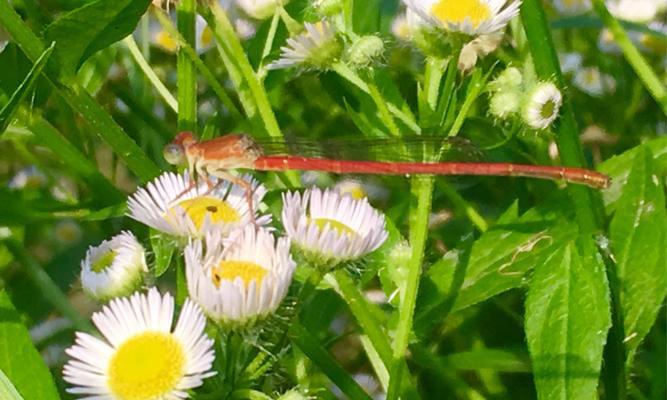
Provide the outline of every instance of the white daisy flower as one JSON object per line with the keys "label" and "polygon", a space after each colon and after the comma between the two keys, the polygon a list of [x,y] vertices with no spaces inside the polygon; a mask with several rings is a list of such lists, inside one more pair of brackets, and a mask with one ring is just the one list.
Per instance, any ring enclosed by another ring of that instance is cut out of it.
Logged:
{"label": "white daisy flower", "polygon": [[606,5],[610,13],[615,17],[622,20],[641,23],[649,22],[654,19],[665,2],[665,0],[607,0]]}
{"label": "white daisy flower", "polygon": [[454,32],[460,32],[471,35],[489,34],[503,30],[509,21],[518,14],[521,0],[495,0],[402,0],[408,8],[418,14],[421,18],[435,26]]}
{"label": "white daisy flower", "polygon": [[308,23],[304,23],[304,32],[294,37],[287,39],[287,45],[282,47],[280,58],[267,66],[270,69],[279,69],[290,68],[299,66],[305,68],[326,69],[339,57],[343,49],[343,47],[337,36],[336,31],[332,25],[326,21],[320,21],[314,24]]}
{"label": "white daisy flower", "polygon": [[[193,186],[187,171],[182,175],[168,172],[161,175],[146,186],[138,190],[128,200],[128,216],[149,226],[175,236],[201,237],[208,229],[215,229],[227,234],[234,228],[251,222],[250,208],[243,187],[225,181],[215,185],[212,190],[203,182]],[[259,216],[257,208],[266,192],[265,187],[249,176],[241,176],[251,184],[256,224],[263,225],[270,223],[271,215]]]}
{"label": "white daisy flower", "polygon": [[567,53],[561,53],[558,55],[559,61],[561,68],[562,73],[565,74],[573,72],[577,70],[581,67],[583,61],[583,57],[579,53],[573,52]]}
{"label": "white daisy flower", "polygon": [[388,234],[385,228],[385,220],[382,214],[369,205],[367,199],[355,200],[349,195],[342,195],[336,191],[327,190],[323,192],[318,188],[310,188],[302,196],[299,192],[283,195],[283,203],[282,218],[285,231],[295,245],[303,251],[306,257],[319,264],[330,267],[341,262],[356,259],[378,248],[386,239]]}
{"label": "white daisy flower", "polygon": [[47,183],[47,177],[35,166],[30,165],[21,169],[11,178],[7,184],[8,188],[12,190],[33,189],[40,188]]}
{"label": "white daisy flower", "polygon": [[554,6],[559,13],[563,15],[579,15],[588,12],[591,8],[590,0],[554,0],[553,3]]}
{"label": "white daisy flower", "polygon": [[290,244],[287,238],[275,239],[269,231],[249,225],[232,233],[228,238],[222,240],[217,232],[206,234],[204,250],[200,240],[192,240],[184,250],[188,289],[192,299],[200,305],[206,315],[217,323],[244,326],[275,311],[287,293],[296,264],[290,254]]}
{"label": "white daisy flower", "polygon": [[562,94],[555,84],[548,82],[541,82],[528,94],[523,111],[523,120],[530,128],[542,130],[548,128],[555,120],[558,116],[560,108],[562,104]]}
{"label": "white daisy flower", "polygon": [[243,10],[248,16],[259,20],[263,20],[272,17],[278,7],[283,5],[288,2],[285,0],[235,0],[237,6]]}
{"label": "white daisy flower", "polygon": [[577,88],[591,96],[598,97],[603,95],[608,92],[613,92],[615,89],[616,83],[614,79],[609,75],[601,73],[597,67],[587,67],[577,70],[573,79],[573,83]]}
{"label": "white daisy flower", "polygon": [[[163,50],[170,53],[175,53],[178,49],[179,45],[176,39],[171,36],[157,21],[152,20],[149,27],[153,44],[159,47]],[[196,49],[198,53],[203,53],[212,47],[214,42],[212,30],[208,26],[204,18],[197,14],[195,21],[195,27]]]}
{"label": "white daisy flower", "polygon": [[216,374],[210,370],[214,360],[213,341],[205,335],[206,320],[199,307],[189,300],[185,302],[176,325],[172,331],[174,300],[170,293],[163,296],[154,288],[146,294],[136,293],[132,296],[113,300],[99,312],[93,314],[92,320],[106,340],[102,340],[85,333],[77,332],[75,344],[65,351],[71,358],[63,368],[64,380],[73,386],[66,390],[71,394],[84,396],[88,399],[112,400],[129,399],[184,399],[189,397],[187,391],[201,385],[204,379]]}
{"label": "white daisy flower", "polygon": [[355,179],[343,179],[335,184],[334,189],[338,191],[341,195],[347,194],[351,195],[355,200],[360,200],[366,197],[372,200],[386,200],[389,195],[388,189],[378,183],[366,180],[362,181]]}
{"label": "white daisy flower", "polygon": [[91,296],[97,299],[103,300],[126,295],[137,289],[142,282],[143,276],[148,270],[145,259],[145,250],[130,231],[124,231],[108,240],[104,241],[97,246],[90,246],[85,257],[81,262],[81,279],[83,290]]}

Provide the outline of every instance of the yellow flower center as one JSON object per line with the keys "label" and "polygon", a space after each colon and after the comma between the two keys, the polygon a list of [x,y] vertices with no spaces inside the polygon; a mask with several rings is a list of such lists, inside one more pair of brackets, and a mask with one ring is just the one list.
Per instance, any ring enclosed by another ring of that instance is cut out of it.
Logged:
{"label": "yellow flower center", "polygon": [[344,234],[352,236],[357,233],[351,228],[343,223],[336,220],[325,218],[316,218],[309,220],[313,223],[322,231],[327,225],[332,229],[336,231],[340,234]]}
{"label": "yellow flower center", "polygon": [[483,22],[487,20],[491,17],[491,11],[485,0],[440,0],[432,5],[432,12],[438,19],[444,23],[462,23],[468,18],[475,29]]}
{"label": "yellow flower center", "polygon": [[200,40],[202,47],[207,47],[212,43],[213,39],[213,35],[212,31],[210,27],[206,26],[203,30],[200,36]]}
{"label": "yellow flower center", "polygon": [[171,52],[175,52],[177,50],[178,46],[177,42],[165,31],[160,31],[155,38],[155,42],[161,47],[167,51]]}
{"label": "yellow flower center", "polygon": [[183,209],[194,224],[200,230],[207,216],[211,223],[232,223],[240,221],[240,216],[237,211],[226,202],[215,197],[201,196],[179,202],[177,205],[169,209],[167,213],[167,218],[172,217],[178,212],[178,208]]}
{"label": "yellow flower center", "polygon": [[184,350],[180,342],[175,339],[173,335],[161,332],[148,331],[139,334],[125,341],[116,351],[109,364],[108,371],[108,384],[115,398],[126,400],[146,400],[160,398],[175,389],[184,372],[183,370],[186,362]]}
{"label": "yellow flower center", "polygon": [[92,263],[91,268],[94,273],[99,273],[111,266],[117,254],[114,250],[109,250],[96,258]]}
{"label": "yellow flower center", "polygon": [[252,262],[232,260],[223,260],[218,266],[213,269],[212,276],[213,283],[218,287],[219,287],[222,280],[234,281],[238,276],[242,279],[246,288],[249,286],[252,281],[256,281],[258,286],[260,286],[267,272],[267,270],[257,264]]}

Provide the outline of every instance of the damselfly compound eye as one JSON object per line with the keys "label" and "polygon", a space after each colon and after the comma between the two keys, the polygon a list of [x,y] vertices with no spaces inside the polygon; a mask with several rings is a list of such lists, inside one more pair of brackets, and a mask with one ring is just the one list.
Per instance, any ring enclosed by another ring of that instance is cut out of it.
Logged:
{"label": "damselfly compound eye", "polygon": [[163,151],[163,155],[166,161],[170,164],[175,165],[179,165],[185,163],[185,156],[183,148],[180,144],[170,143],[165,146]]}

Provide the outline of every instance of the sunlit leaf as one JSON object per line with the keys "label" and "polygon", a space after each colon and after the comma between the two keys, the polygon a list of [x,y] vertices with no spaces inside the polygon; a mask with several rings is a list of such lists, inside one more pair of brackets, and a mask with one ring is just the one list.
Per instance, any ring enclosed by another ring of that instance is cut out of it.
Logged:
{"label": "sunlit leaf", "polygon": [[59,397],[52,378],[40,355],[33,345],[28,331],[21,321],[21,317],[11,302],[6,292],[0,290],[0,368],[22,396],[26,399],[38,399],[42,400],[59,399]]}
{"label": "sunlit leaf", "polygon": [[588,399],[595,398],[604,347],[608,330],[611,324],[609,296],[604,265],[591,240],[587,238],[581,240],[581,250],[572,242],[566,244],[536,267],[529,286],[525,312],[527,341],[532,361],[535,384],[540,399]]}
{"label": "sunlit leaf", "polygon": [[620,293],[623,316],[627,361],[631,363],[635,351],[652,326],[667,292],[667,276],[665,272],[667,265],[667,216],[665,201],[664,186],[654,168],[653,157],[647,146],[641,146],[637,151],[631,170],[617,204],[616,212],[610,226],[611,247],[617,266],[617,273],[620,284]]}

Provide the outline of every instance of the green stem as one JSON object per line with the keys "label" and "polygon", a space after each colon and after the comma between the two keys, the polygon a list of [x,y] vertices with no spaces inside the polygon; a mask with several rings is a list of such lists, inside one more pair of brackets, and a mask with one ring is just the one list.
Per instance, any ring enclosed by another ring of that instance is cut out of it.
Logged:
{"label": "green stem", "polygon": [[240,400],[244,399],[251,400],[272,400],[273,398],[263,393],[263,392],[251,389],[241,389],[234,391],[231,395],[231,399],[236,399]]}
{"label": "green stem", "polygon": [[400,385],[405,367],[405,357],[410,337],[419,285],[422,269],[422,265],[427,238],[428,219],[431,208],[434,176],[415,176],[412,180],[412,191],[417,200],[416,209],[411,213],[410,230],[410,243],[412,250],[411,258],[408,264],[408,274],[405,289],[399,309],[399,318],[393,345],[393,364],[391,369],[389,386],[387,396],[388,400],[398,400]]}
{"label": "green stem", "polygon": [[185,39],[178,31],[165,11],[156,9],[155,14],[162,27],[178,44],[180,49],[186,53],[197,69],[207,81],[213,91],[228,109],[232,117],[240,121],[245,119],[234,102],[228,95],[224,88],[218,81],[213,73],[200,59],[196,51]]}
{"label": "green stem", "polygon": [[480,232],[485,232],[488,228],[488,224],[482,215],[478,212],[476,208],[466,201],[452,186],[445,182],[441,182],[439,186],[447,197],[451,200],[454,205],[454,207],[462,211],[466,216],[475,226]]}
{"label": "green stem", "polygon": [[595,11],[602,20],[604,24],[612,33],[616,42],[621,49],[626,59],[651,95],[661,108],[664,114],[667,115],[667,90],[659,78],[645,59],[629,38],[627,33],[619,21],[612,16],[606,7],[603,0],[593,0],[593,6]]}
{"label": "green stem", "polygon": [[144,73],[159,94],[174,112],[178,113],[178,103],[171,93],[162,82],[152,68],[147,62],[132,35],[129,35],[122,41],[127,47],[131,55],[137,64]]}
{"label": "green stem", "polygon": [[[545,14],[540,0],[523,0],[521,7],[521,15],[536,71],[539,78],[543,80],[555,80],[560,88],[565,87],[557,56]],[[562,163],[567,166],[585,167],[586,163],[579,140],[579,134],[573,109],[568,98],[565,97],[559,124],[557,128],[557,141],[560,152]],[[590,189],[580,185],[568,185],[568,191],[573,202],[576,216],[582,233],[591,233],[597,231],[601,225],[604,217],[599,196]]]}
{"label": "green stem", "polygon": [[[341,62],[339,62],[332,65],[332,70],[342,77],[347,80],[365,93],[371,95],[371,90],[363,79],[357,75],[354,71],[345,64]],[[416,133],[421,133],[421,128],[416,124],[414,116],[407,112],[405,112],[392,103],[387,103],[386,106],[389,112],[399,119]]]}
{"label": "green stem", "polygon": [[254,101],[258,112],[264,124],[265,130],[269,137],[276,139],[282,138],[283,136],[268,99],[267,93],[257,77],[238,38],[235,31],[224,10],[217,1],[209,1],[210,10],[214,18],[213,25],[214,34],[216,34],[218,42],[225,41],[221,44],[228,53],[228,57],[236,63],[242,76],[243,81],[247,86]]}
{"label": "green stem", "polygon": [[[195,72],[195,66],[191,59],[183,48],[179,48],[177,56],[177,94],[179,107],[178,120],[178,130],[197,132],[197,76]],[[180,34],[191,47],[196,47],[196,29],[195,31],[196,0],[181,0],[177,6],[177,26]]]}
{"label": "green stem", "polygon": [[358,289],[355,283],[345,269],[338,269],[333,274],[336,281],[342,297],[346,302],[355,318],[364,332],[367,336],[380,357],[383,363],[387,366],[391,365],[392,355],[392,350],[386,334],[381,327],[381,323],[376,316],[371,313],[372,309]]}
{"label": "green stem", "polygon": [[49,275],[44,270],[26,251],[23,245],[13,238],[9,238],[2,241],[15,258],[23,265],[27,274],[35,285],[39,288],[39,292],[52,304],[54,308],[71,321],[76,329],[86,332],[92,332],[94,329],[89,320],[80,315],[78,311],[74,308],[67,297],[53,281]]}
{"label": "green stem", "polygon": [[396,137],[400,137],[401,133],[398,127],[392,117],[389,111],[386,103],[383,97],[374,81],[372,77],[368,83],[369,94],[377,106],[380,118],[388,129],[392,136]]}

